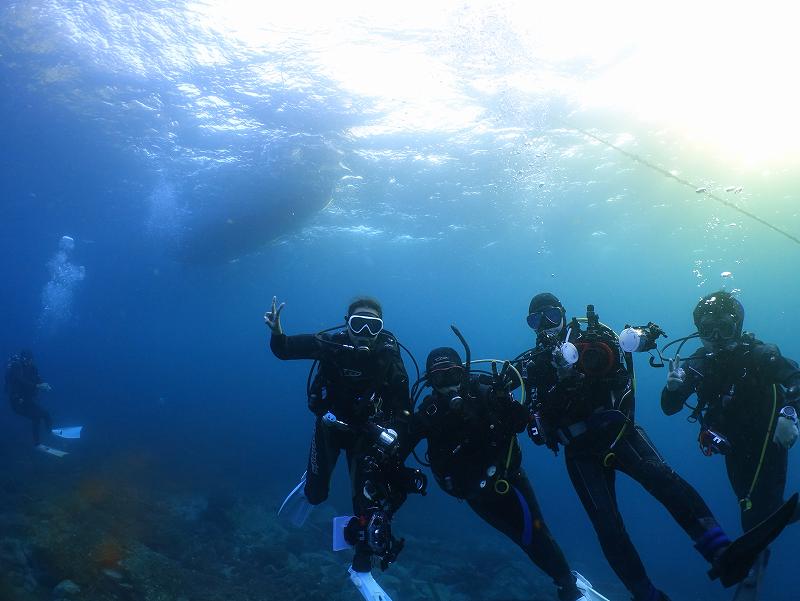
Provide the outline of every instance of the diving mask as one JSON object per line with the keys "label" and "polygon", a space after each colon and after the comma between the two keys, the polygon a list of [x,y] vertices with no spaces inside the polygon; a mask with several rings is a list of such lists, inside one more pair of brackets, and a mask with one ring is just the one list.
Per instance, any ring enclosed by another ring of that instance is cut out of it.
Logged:
{"label": "diving mask", "polygon": [[463,375],[463,368],[458,365],[453,365],[443,369],[434,370],[428,373],[428,380],[432,387],[436,389],[445,389],[453,387],[457,390],[462,381]]}
{"label": "diving mask", "polygon": [[530,313],[527,318],[528,325],[537,332],[541,329],[548,329],[561,325],[563,313],[561,307],[552,306]]}
{"label": "diving mask", "polygon": [[724,316],[708,315],[700,319],[698,326],[698,332],[701,338],[719,338],[725,340],[729,340],[736,337],[738,330],[738,324],[733,316],[729,315]]}
{"label": "diving mask", "polygon": [[349,317],[347,321],[348,327],[353,334],[359,336],[369,336],[376,337],[383,329],[383,320],[377,316],[354,314]]}

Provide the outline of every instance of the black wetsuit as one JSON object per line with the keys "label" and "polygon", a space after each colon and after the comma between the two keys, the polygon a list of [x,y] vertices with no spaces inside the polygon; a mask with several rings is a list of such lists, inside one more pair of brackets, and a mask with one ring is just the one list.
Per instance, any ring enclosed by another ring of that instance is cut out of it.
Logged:
{"label": "black wetsuit", "polygon": [[572,483],[595,529],[605,556],[612,568],[636,600],[657,600],[662,598],[650,581],[640,558],[626,531],[618,506],[615,488],[616,471],[621,471],[639,483],[666,508],[682,528],[696,543],[696,547],[709,561],[729,541],[700,495],[664,461],[642,428],[634,423],[634,400],[632,384],[632,357],[624,356],[613,332],[599,325],[590,332],[582,331],[573,321],[570,339],[578,348],[581,358],[573,368],[560,375],[553,365],[553,346],[545,339],[540,340],[537,347],[523,354],[517,362],[525,379],[529,402],[538,415],[546,444],[554,451],[564,445],[566,466]]}
{"label": "black wetsuit", "polygon": [[5,375],[5,385],[11,407],[15,413],[31,420],[34,445],[40,444],[40,423],[43,421],[48,431],[52,429],[51,417],[48,412],[37,403],[38,385],[42,383],[38,370],[32,361],[23,359],[20,355],[13,355],[8,362]]}
{"label": "black wetsuit", "polygon": [[[702,347],[682,363],[687,377],[678,389],[670,392],[665,386],[661,398],[662,409],[668,416],[678,413],[692,394],[697,394],[698,404],[694,414],[703,428],[722,435],[730,442],[730,452],[725,455],[726,469],[734,492],[740,501],[742,525],[745,532],[767,517],[782,504],[787,474],[788,451],[772,440],[780,409],[789,404],[800,412],[800,370],[796,362],[782,356],[777,346],[759,341],[746,333],[740,343],[731,351],[709,355]],[[748,510],[747,498],[753,504]]]}
{"label": "black wetsuit", "polygon": [[[282,360],[299,359],[319,360],[320,364],[319,376],[314,379],[309,407],[317,416],[308,462],[305,491],[308,502],[317,505],[328,498],[330,479],[340,452],[345,450],[351,481],[351,493],[354,513],[361,517],[372,508],[372,502],[363,493],[365,483],[371,477],[374,437],[366,430],[371,423],[392,429],[398,434],[398,445],[406,443],[411,417],[408,376],[395,337],[385,330],[380,333],[369,351],[354,349],[347,333],[343,331],[313,335],[271,335],[270,347],[275,356]],[[370,553],[366,547],[357,545],[353,568],[358,571],[370,571]],[[331,425],[321,417],[328,412],[350,427],[346,431]]]}
{"label": "black wetsuit", "polygon": [[450,397],[436,392],[424,399],[414,416],[411,441],[412,448],[423,438],[428,439],[427,455],[433,474],[442,490],[459,499],[464,499],[481,518],[515,542],[537,566],[550,576],[559,589],[559,598],[563,601],[573,601],[581,597],[568,563],[546,525],[529,480],[521,468],[521,454],[515,435],[523,431],[528,421],[528,410],[514,400],[504,391],[498,393],[490,386],[480,383],[473,377],[469,394],[465,396],[463,410],[450,409]]}

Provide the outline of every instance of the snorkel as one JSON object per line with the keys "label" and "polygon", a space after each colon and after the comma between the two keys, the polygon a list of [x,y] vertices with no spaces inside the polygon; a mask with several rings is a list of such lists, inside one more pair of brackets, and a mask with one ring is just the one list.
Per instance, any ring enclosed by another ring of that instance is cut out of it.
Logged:
{"label": "snorkel", "polygon": [[451,329],[463,345],[465,352],[465,360],[463,374],[463,383],[466,388],[469,381],[470,368],[471,364],[471,351],[469,346],[461,332],[455,325],[451,324]]}

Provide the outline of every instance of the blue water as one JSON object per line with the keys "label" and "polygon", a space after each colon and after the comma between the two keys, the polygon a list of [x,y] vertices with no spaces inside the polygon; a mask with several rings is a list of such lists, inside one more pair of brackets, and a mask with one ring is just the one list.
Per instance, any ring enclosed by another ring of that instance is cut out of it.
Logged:
{"label": "blue water", "polygon": [[[28,426],[8,410],[0,411],[0,452],[14,486],[54,500],[94,476],[188,494],[231,494],[276,507],[304,469],[313,421],[305,406],[305,362],[279,362],[271,355],[262,316],[274,295],[287,303],[282,319],[288,333],[314,332],[339,323],[351,298],[366,293],[382,300],[387,325],[421,362],[433,346],[457,345],[448,325],[458,324],[478,357],[509,358],[534,344],[524,320],[531,295],[552,290],[579,317],[592,302],[604,321],[619,331],[627,323],[658,322],[673,338],[692,331],[691,310],[699,297],[718,288],[737,289],[748,313],[745,328],[780,346],[785,356],[800,358],[796,319],[798,245],[716,201],[582,135],[575,127],[588,129],[799,236],[796,172],[787,167],[744,171],[622,111],[584,110],[562,94],[471,86],[470,62],[485,58],[482,76],[501,79],[505,56],[517,47],[496,21],[476,22],[474,11],[465,18],[460,45],[424,31],[376,30],[372,44],[420,45],[436,55],[451,52],[449,67],[461,102],[477,108],[477,117],[456,127],[423,127],[419,121],[362,134],[359,129],[384,124],[395,107],[346,85],[319,64],[302,30],[281,45],[265,34],[263,44],[249,47],[194,19],[210,3],[108,2],[100,4],[65,1],[12,3],[0,9],[0,201],[1,355],[29,346],[53,392],[42,399],[59,423],[85,425],[85,437],[58,466],[50,457],[31,455]],[[639,487],[619,476],[618,494],[625,521],[654,582],[676,599],[728,600],[733,594],[705,578],[706,566],[664,510]],[[738,510],[719,457],[707,459],[696,449],[696,427],[660,411],[658,400],[665,374],[637,356],[638,418],[671,465],[699,490],[729,532],[739,533]],[[627,597],[606,563],[559,458],[522,440],[525,465],[551,528],[573,564],[617,599]],[[489,544],[500,556],[520,560],[519,551],[452,499],[433,489],[427,498],[411,498],[397,517],[396,530],[414,536],[399,561],[410,569],[436,560],[426,555],[427,540],[445,541],[467,557],[476,544]],[[797,531],[791,529],[775,544],[764,599],[788,601],[797,597],[786,585],[800,547]],[[348,512],[346,473],[339,469],[329,504]],[[795,449],[790,455],[789,491],[800,489]],[[66,234],[75,239],[75,249],[59,259],[59,240]],[[284,77],[258,77],[279,65]],[[53,259],[70,267],[54,276]],[[329,542],[319,534],[321,553]]]}

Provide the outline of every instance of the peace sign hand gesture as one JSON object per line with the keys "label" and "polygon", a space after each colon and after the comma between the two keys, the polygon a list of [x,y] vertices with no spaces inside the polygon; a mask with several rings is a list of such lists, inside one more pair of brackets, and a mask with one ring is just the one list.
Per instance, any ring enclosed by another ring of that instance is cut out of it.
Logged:
{"label": "peace sign hand gesture", "polygon": [[280,320],[280,315],[285,305],[282,301],[279,306],[277,302],[277,297],[273,296],[271,308],[264,315],[265,324],[269,327],[273,334],[278,335],[282,334],[283,332]]}
{"label": "peace sign hand gesture", "polygon": [[676,355],[675,359],[669,360],[669,371],[667,379],[667,389],[671,391],[676,390],[682,386],[685,380],[686,376],[685,370],[680,367],[680,357]]}

